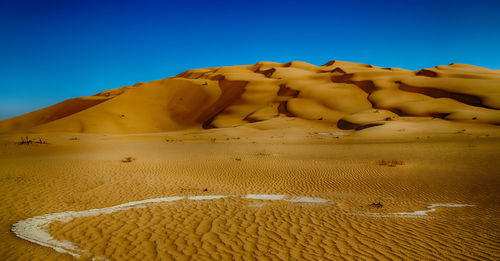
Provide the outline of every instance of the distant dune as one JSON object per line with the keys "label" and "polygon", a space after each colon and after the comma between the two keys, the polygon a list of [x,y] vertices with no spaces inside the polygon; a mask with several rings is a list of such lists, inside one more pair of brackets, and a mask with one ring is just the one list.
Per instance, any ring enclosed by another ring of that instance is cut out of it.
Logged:
{"label": "distant dune", "polygon": [[92,96],[70,99],[49,107],[6,120],[0,121],[0,133],[28,132],[136,133],[171,131],[193,128],[220,128],[240,126],[265,121],[267,128],[280,127],[280,118],[295,117],[316,123],[320,123],[333,129],[356,130],[398,122],[415,121],[416,117],[429,120],[438,118],[450,121],[500,125],[500,71],[464,64],[453,64],[414,71],[395,68],[383,68],[365,64],[337,61],[331,61],[322,66],[317,66],[304,62],[294,61],[287,63],[261,62],[254,64],[189,70],[173,77],[105,91]]}

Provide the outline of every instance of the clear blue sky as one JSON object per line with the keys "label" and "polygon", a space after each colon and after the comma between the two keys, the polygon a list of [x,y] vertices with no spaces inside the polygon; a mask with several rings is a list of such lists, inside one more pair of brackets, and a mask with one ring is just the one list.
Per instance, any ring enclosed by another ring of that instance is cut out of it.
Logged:
{"label": "clear blue sky", "polygon": [[425,0],[413,1],[358,1],[352,0],[330,1],[257,1],[163,1],[21,0],[0,0],[0,119],[8,118],[53,104],[68,98],[90,95],[104,90],[168,77],[192,68],[254,63],[264,60],[280,62],[300,60],[319,65],[333,59],[366,63],[382,66],[416,69],[454,62],[467,63],[500,70],[500,1]]}

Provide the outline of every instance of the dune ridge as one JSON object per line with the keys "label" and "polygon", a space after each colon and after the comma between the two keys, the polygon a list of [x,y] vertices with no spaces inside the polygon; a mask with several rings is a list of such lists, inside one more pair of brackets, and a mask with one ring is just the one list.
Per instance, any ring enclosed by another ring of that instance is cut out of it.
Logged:
{"label": "dune ridge", "polygon": [[465,122],[500,125],[500,71],[464,64],[453,64],[414,71],[396,68],[383,68],[371,65],[339,61],[331,61],[321,66],[298,61],[286,63],[262,62],[251,65],[240,65],[189,70],[169,78],[105,91],[92,96],[70,99],[46,108],[6,120],[0,121],[0,133],[27,132],[137,133],[172,131],[194,128],[221,128],[255,124],[264,121],[269,121],[272,129],[275,119],[290,117],[319,122],[332,129],[356,130],[415,119],[439,119],[456,122]]}
{"label": "dune ridge", "polygon": [[40,110],[0,122],[0,190],[4,199],[0,209],[0,259],[17,260],[388,260],[496,260],[500,258],[498,188],[500,184],[498,169],[500,130],[499,101],[500,71],[462,64],[454,64],[413,71],[333,60],[321,66],[295,61],[287,63],[260,62],[255,64],[189,70],[170,78],[109,90],[90,96],[71,99]]}

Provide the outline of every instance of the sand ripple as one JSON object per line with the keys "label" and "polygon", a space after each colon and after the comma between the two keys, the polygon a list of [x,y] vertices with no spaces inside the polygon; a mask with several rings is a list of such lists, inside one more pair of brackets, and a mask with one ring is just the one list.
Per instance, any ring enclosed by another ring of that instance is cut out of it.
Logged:
{"label": "sand ripple", "polygon": [[[425,210],[410,212],[388,213],[345,213],[331,200],[319,198],[270,194],[251,194],[243,196],[233,196],[217,195],[165,197],[131,202],[106,208],[83,211],[72,211],[43,215],[16,222],[11,230],[19,237],[40,245],[80,258],[99,260],[121,260],[220,259],[232,260],[237,259],[279,259],[283,260],[298,259],[316,260],[321,259],[337,259],[342,257],[387,258],[405,258],[428,252],[427,258],[436,258],[435,252],[449,248],[429,232],[415,236],[414,231],[422,231],[418,226],[426,219],[401,223],[400,217],[424,217],[438,207],[466,207],[472,205],[448,204],[432,204]],[[426,228],[433,230],[451,230],[448,226],[436,222]],[[377,217],[396,217],[386,222],[373,222]],[[458,234],[468,233],[460,228],[452,228]],[[380,248],[379,243],[391,245],[391,248]],[[420,247],[428,251],[412,251]],[[412,242],[418,244],[410,248]],[[386,237],[391,234],[392,239]]]}

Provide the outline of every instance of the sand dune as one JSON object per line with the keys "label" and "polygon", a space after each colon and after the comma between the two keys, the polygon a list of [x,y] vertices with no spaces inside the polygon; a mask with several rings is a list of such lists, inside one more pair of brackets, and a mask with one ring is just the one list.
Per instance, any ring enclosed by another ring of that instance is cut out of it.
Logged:
{"label": "sand dune", "polygon": [[[295,61],[283,64],[268,62],[246,65],[194,69],[169,78],[105,91],[92,96],[71,99],[43,109],[0,122],[0,260],[383,260],[500,260],[499,160],[500,156],[500,71],[462,64],[454,64],[413,71],[333,60],[322,66]],[[40,142],[26,142],[27,136]]]}
{"label": "sand dune", "polygon": [[252,65],[218,67],[189,70],[173,77],[102,92],[93,96],[71,99],[43,109],[0,122],[0,133],[21,132],[143,133],[169,131],[196,128],[216,128],[241,126],[282,117],[291,117],[314,121],[323,121],[330,129],[359,129],[387,124],[391,125],[395,121],[410,121],[414,118],[441,119],[457,122],[468,122],[499,125],[500,121],[500,75],[498,71],[465,64],[454,64],[415,71],[393,68],[383,68],[370,65],[338,61],[332,61],[320,66],[295,61],[287,63],[260,62]]}

